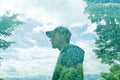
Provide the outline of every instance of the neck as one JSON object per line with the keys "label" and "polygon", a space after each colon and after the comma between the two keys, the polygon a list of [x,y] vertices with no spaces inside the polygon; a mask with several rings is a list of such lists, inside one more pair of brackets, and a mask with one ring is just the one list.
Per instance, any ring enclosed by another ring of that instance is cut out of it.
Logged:
{"label": "neck", "polygon": [[62,45],[58,48],[61,52],[62,51],[64,47],[68,45],[70,43],[63,43],[65,44],[60,44]]}

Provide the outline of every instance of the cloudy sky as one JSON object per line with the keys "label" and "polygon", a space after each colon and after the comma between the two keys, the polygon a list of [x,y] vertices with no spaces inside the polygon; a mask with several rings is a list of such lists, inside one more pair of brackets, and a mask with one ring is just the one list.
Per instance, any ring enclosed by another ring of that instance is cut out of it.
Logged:
{"label": "cloudy sky", "polygon": [[87,18],[87,14],[84,14],[84,9],[86,5],[84,1],[82,0],[74,0],[76,1],[70,0],[18,0],[0,0],[0,15],[1,15],[7,10],[12,10],[10,11],[14,13],[18,13],[21,15],[17,18],[25,22],[25,24],[18,27],[13,31],[13,35],[8,38],[9,40],[17,42],[5,51],[4,52],[1,48],[0,51],[1,51],[0,56],[4,58],[4,60],[2,60],[2,66],[0,66],[0,76],[5,77],[18,77],[35,76],[39,75],[52,76],[52,75],[56,61],[57,58],[60,52],[56,49],[52,49],[51,46],[49,39],[45,36],[45,31],[51,30],[58,26],[66,26],[72,33],[71,44],[73,44],[77,45],[85,50],[84,72],[86,74],[98,74],[103,71],[107,71],[108,70],[107,65],[105,65],[101,64],[99,59],[98,58],[97,60],[95,55],[92,51],[95,47],[95,38],[96,34],[94,32],[95,27],[96,29],[96,24],[91,24],[89,20]]}

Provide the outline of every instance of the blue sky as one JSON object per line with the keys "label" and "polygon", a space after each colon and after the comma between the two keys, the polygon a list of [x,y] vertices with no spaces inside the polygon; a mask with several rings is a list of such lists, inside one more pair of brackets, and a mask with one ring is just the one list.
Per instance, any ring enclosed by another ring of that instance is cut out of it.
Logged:
{"label": "blue sky", "polygon": [[52,49],[51,46],[50,42],[46,35],[45,36],[45,31],[51,30],[60,25],[65,26],[72,32],[71,44],[73,44],[77,45],[85,50],[84,72],[86,74],[98,74],[103,71],[108,71],[108,66],[106,65],[101,64],[99,59],[98,58],[97,60],[95,55],[92,51],[95,47],[95,43],[94,45],[96,35],[93,30],[97,27],[96,26],[95,24],[91,24],[89,20],[87,18],[88,15],[83,13],[86,5],[84,1],[82,0],[75,0],[77,1],[69,0],[19,0],[21,1],[13,0],[9,0],[11,1],[5,0],[0,0],[0,6],[1,4],[0,11],[0,15],[1,15],[7,10],[11,10],[11,12],[22,14],[17,18],[25,22],[25,24],[18,27],[13,31],[13,35],[6,39],[17,42],[5,51],[1,50],[0,56],[4,57],[4,59],[2,62],[2,66],[0,66],[0,76],[5,77],[22,77],[31,76],[44,75],[51,76],[53,72],[57,57],[58,57],[59,53],[60,52],[56,49]]}

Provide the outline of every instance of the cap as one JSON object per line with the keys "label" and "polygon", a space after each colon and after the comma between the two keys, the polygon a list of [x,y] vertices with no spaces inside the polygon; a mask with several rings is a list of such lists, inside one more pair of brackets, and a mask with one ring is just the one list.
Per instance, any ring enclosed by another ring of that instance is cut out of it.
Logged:
{"label": "cap", "polygon": [[71,36],[71,32],[65,27],[59,26],[58,27],[51,31],[47,31],[46,34],[49,38],[55,38],[53,37],[57,34],[56,33],[60,35],[66,34],[65,35]]}

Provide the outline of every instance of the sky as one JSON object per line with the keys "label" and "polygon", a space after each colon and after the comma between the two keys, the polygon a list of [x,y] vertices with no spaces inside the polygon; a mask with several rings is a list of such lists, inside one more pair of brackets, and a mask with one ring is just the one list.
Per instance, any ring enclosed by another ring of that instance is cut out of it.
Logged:
{"label": "sky", "polygon": [[19,26],[13,31],[13,35],[12,35],[6,39],[11,41],[15,41],[15,44],[14,44],[5,51],[1,49],[0,50],[1,51],[0,56],[4,58],[2,61],[0,68],[0,76],[3,77],[21,77],[43,75],[48,76],[52,76],[56,62],[58,56],[60,52],[56,49],[53,49],[49,40],[45,34],[46,31],[52,30],[58,26],[64,26],[68,28],[72,33],[71,44],[74,44],[80,47],[85,50],[84,67],[84,73],[87,74],[99,74],[104,71],[108,71],[108,65],[101,64],[100,60],[96,58],[95,53],[91,50],[95,49],[95,39],[96,35],[94,31],[96,27],[96,24],[91,24],[89,19],[87,18],[89,14],[84,14],[84,8],[86,7],[86,3],[82,0],[74,0],[76,1],[70,0],[21,0],[0,0],[0,6],[1,4],[0,11],[0,15],[2,15],[6,10],[10,10],[13,13],[19,13],[20,15],[17,19],[23,21],[26,23],[20,26]]}

